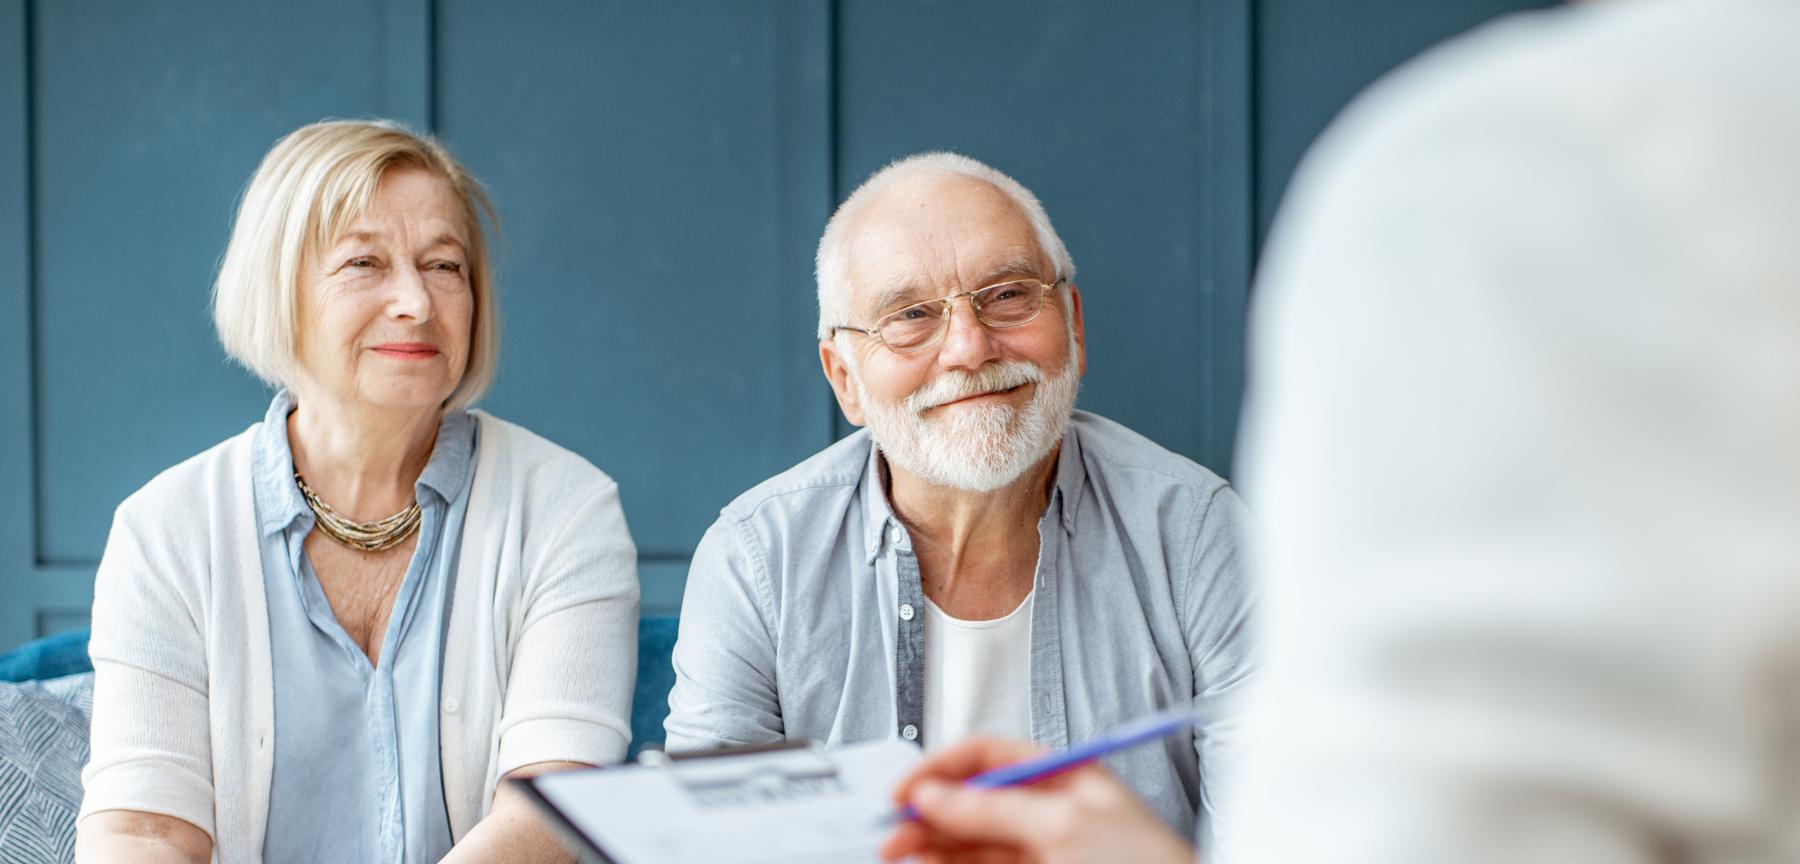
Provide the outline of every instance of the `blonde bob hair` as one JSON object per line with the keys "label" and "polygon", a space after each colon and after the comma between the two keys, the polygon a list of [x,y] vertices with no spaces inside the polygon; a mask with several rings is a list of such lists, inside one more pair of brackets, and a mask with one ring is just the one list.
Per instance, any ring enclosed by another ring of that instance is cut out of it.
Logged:
{"label": "blonde bob hair", "polygon": [[297,371],[298,287],[302,268],[365,213],[386,170],[417,167],[443,179],[463,205],[470,241],[468,270],[474,303],[467,368],[445,407],[458,410],[476,402],[491,384],[497,365],[499,330],[494,286],[482,225],[484,217],[497,226],[492,205],[478,181],[440,143],[387,120],[352,121],[332,120],[307,125],[280,139],[264,158],[244,192],[213,291],[214,322],[223,347],[234,360],[272,386],[291,386]]}

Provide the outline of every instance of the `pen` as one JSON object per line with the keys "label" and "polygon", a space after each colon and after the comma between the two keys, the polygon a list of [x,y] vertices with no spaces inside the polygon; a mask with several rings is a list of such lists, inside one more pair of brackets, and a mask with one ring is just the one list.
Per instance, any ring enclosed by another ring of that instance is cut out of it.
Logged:
{"label": "pen", "polygon": [[[990,789],[1031,784],[1063,773],[1115,752],[1182,731],[1201,721],[1200,713],[1192,709],[1176,709],[1162,712],[1109,729],[1079,745],[1050,752],[1038,757],[994,769],[971,777],[964,781],[964,785],[971,788]],[[910,805],[905,805],[890,818],[893,824],[918,820],[918,812]]]}

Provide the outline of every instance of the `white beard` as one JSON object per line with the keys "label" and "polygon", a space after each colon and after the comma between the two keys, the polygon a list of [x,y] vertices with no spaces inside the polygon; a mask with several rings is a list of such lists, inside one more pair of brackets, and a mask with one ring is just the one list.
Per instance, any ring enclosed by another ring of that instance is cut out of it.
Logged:
{"label": "white beard", "polygon": [[[895,406],[873,401],[855,370],[851,373],[865,412],[866,425],[880,450],[894,464],[934,485],[985,493],[1011,484],[1042,459],[1061,441],[1075,404],[1080,376],[1076,345],[1071,332],[1068,361],[1061,372],[1050,378],[1035,364],[1014,360],[990,364],[975,372],[951,371],[942,373]],[[932,420],[922,416],[927,409],[971,395],[1006,389],[1028,383],[1037,385],[1031,401],[1020,410],[1008,405],[959,406]]]}

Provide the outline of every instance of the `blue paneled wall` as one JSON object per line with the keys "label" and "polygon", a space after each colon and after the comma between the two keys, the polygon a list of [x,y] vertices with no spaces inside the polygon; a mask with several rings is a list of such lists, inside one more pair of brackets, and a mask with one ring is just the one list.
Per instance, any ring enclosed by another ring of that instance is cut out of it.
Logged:
{"label": "blue paneled wall", "polygon": [[1255,245],[1298,153],[1361,84],[1434,40],[1526,1],[1418,0],[1319,4],[1295,0],[1159,0],[1155,2],[828,0],[501,3],[494,0],[320,0],[303,4],[239,0],[0,0],[0,646],[82,623],[113,506],[157,472],[257,420],[268,393],[224,360],[209,326],[208,291],[238,193],[266,148],[291,128],[325,117],[390,116],[436,132],[489,184],[501,215],[502,373],[485,407],[579,452],[620,480],[641,559],[647,608],[675,609],[691,548],[722,503],[847,432],[817,369],[810,255],[834,201],[886,161],[921,149],[954,149],[992,162],[1038,192],[1080,265],[1092,361],[1081,401],[1220,471],[1228,471],[1243,376],[1243,315]]}

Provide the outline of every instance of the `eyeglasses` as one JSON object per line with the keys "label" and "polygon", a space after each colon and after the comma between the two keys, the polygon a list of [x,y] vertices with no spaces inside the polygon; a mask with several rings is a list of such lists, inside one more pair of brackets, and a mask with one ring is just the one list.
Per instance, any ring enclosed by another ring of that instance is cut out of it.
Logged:
{"label": "eyeglasses", "polygon": [[967,296],[977,321],[993,330],[1021,326],[1035,319],[1042,311],[1046,295],[1064,282],[1060,279],[1048,284],[1035,279],[1019,279],[988,286],[974,291],[955,293],[939,299],[912,304],[880,318],[868,329],[839,324],[830,328],[832,336],[841,330],[873,336],[895,353],[906,354],[923,350],[937,343],[948,332],[955,301]]}

